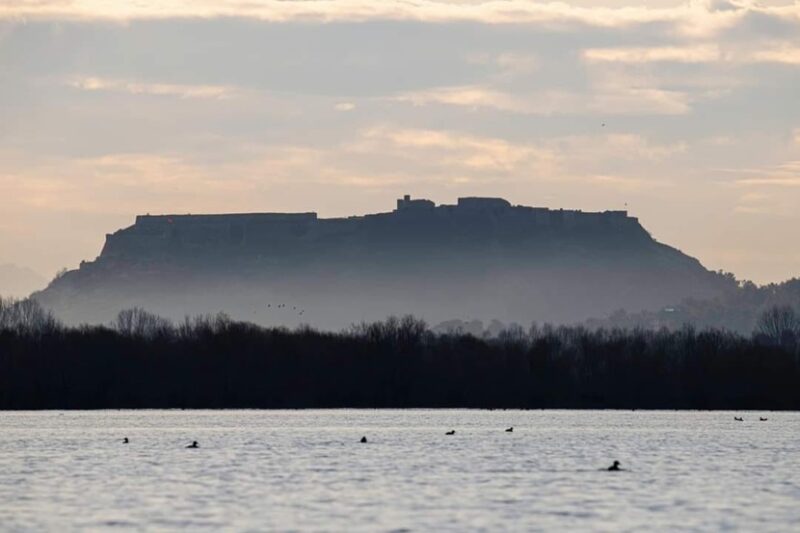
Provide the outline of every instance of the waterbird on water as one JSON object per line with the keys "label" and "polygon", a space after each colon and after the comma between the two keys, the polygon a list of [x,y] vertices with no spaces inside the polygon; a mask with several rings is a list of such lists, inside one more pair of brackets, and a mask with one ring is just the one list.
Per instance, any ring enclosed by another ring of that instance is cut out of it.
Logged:
{"label": "waterbird on water", "polygon": [[453,435],[455,434],[455,430],[451,430],[445,433],[447,435]]}
{"label": "waterbird on water", "polygon": [[513,432],[513,427],[510,427],[506,429],[505,432]]}
{"label": "waterbird on water", "polygon": [[741,421],[739,422],[743,421],[743,418],[741,417],[734,417],[735,422],[736,421]]}
{"label": "waterbird on water", "polygon": [[192,444],[188,445],[186,448],[190,449],[199,448],[199,445],[197,441],[193,441]]}
{"label": "waterbird on water", "polygon": [[362,443],[367,443],[368,441],[366,437],[367,436],[362,436],[361,440],[359,441]]}
{"label": "waterbird on water", "polygon": [[760,417],[759,420],[762,421],[768,421],[768,418],[764,417]]}
{"label": "waterbird on water", "polygon": [[619,471],[621,470],[619,461],[615,460],[612,465],[607,468],[608,471]]}
{"label": "waterbird on water", "polygon": [[129,442],[129,440],[126,436],[123,440],[124,445],[125,444],[128,444]]}

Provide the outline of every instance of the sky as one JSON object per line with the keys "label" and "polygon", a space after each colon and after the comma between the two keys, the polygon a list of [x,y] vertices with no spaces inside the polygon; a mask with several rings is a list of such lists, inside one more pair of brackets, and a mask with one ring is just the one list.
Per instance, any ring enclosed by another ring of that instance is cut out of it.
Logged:
{"label": "sky", "polygon": [[658,239],[700,259],[705,266],[764,284],[800,275],[800,2],[583,0],[570,2],[389,0],[217,1],[0,0],[0,262],[47,276],[98,256],[107,234],[132,224],[136,214],[317,211],[322,217],[388,211],[403,193],[451,204],[460,196],[501,196],[515,204],[588,210],[627,209]]}

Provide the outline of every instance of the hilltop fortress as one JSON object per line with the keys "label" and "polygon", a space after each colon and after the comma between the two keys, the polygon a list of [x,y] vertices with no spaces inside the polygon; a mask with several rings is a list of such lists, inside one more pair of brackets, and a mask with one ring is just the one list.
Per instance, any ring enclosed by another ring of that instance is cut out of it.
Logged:
{"label": "hilltop fortress", "polygon": [[658,242],[626,211],[589,212],[514,205],[501,198],[461,198],[452,206],[406,196],[389,212],[340,218],[319,218],[316,213],[287,213],[139,215],[132,226],[109,234],[99,257],[60,277],[36,297],[70,322],[108,322],[119,310],[137,305],[179,320],[186,314],[226,311],[238,318],[266,324],[296,325],[302,323],[337,329],[358,321],[382,319],[391,314],[415,314],[434,323],[451,319],[494,319],[525,324],[535,321],[574,322],[623,308],[634,311],[672,304],[687,296],[706,297],[716,294],[726,281],[689,256]]}
{"label": "hilltop fortress", "polygon": [[164,257],[207,252],[214,254],[221,252],[238,255],[244,251],[291,254],[308,245],[318,246],[359,237],[369,239],[372,232],[379,232],[388,239],[393,237],[408,245],[407,239],[399,239],[407,231],[421,243],[430,238],[430,232],[439,233],[442,237],[487,238],[526,233],[590,233],[625,234],[632,238],[635,233],[643,231],[636,218],[629,217],[626,211],[585,212],[574,210],[513,206],[502,198],[460,197],[456,205],[436,205],[428,199],[413,199],[408,195],[398,201],[394,212],[342,218],[320,219],[316,213],[273,213],[178,215],[140,215],[133,226],[107,235],[101,258],[139,260],[156,256]]}

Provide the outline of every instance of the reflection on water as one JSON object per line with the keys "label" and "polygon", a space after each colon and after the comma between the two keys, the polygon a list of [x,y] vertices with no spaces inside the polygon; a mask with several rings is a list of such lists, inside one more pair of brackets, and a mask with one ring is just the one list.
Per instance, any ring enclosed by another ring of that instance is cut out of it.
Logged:
{"label": "reflection on water", "polygon": [[[800,516],[800,413],[658,412],[591,411],[333,410],[329,411],[129,411],[0,413],[0,529],[95,529],[360,530],[495,530],[587,529],[600,530],[683,529],[714,530],[735,526],[747,530],[786,530],[798,527]],[[605,471],[614,459],[622,461],[623,472]],[[195,439],[199,449],[185,449]]]}

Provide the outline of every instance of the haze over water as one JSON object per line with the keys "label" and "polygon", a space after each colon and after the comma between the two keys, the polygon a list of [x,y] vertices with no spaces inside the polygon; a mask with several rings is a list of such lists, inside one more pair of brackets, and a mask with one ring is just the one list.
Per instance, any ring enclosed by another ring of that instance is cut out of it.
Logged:
{"label": "haze over water", "polygon": [[[325,411],[158,411],[0,412],[0,523],[3,530],[144,530],[324,530],[328,531],[451,530],[703,530],[786,531],[800,526],[800,440],[800,413],[599,411],[333,410]],[[603,469],[617,458],[627,471],[610,473]],[[199,440],[200,450],[184,449],[193,440]]]}

